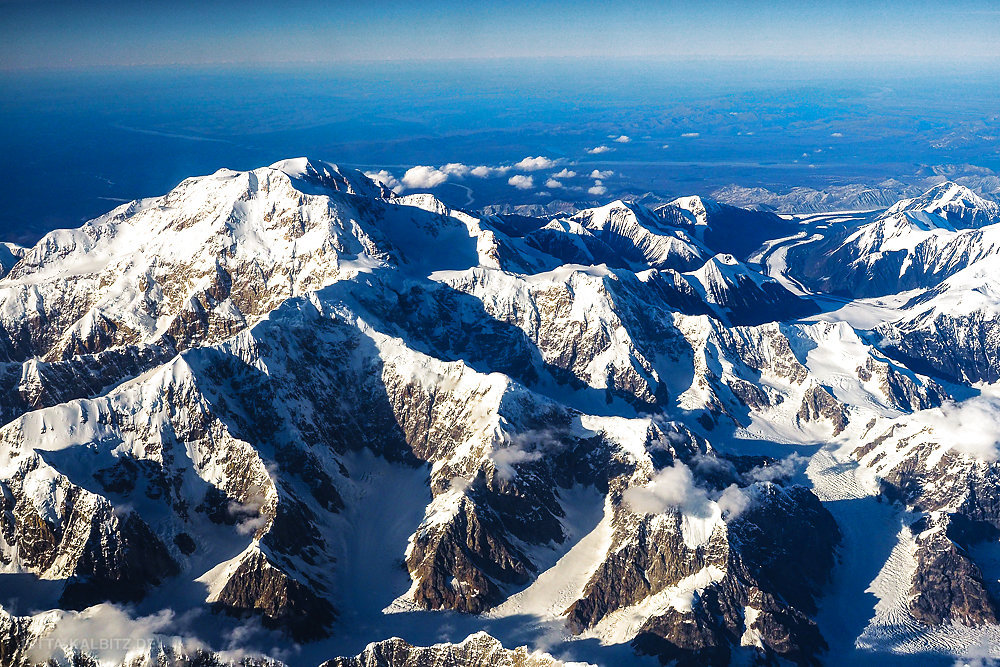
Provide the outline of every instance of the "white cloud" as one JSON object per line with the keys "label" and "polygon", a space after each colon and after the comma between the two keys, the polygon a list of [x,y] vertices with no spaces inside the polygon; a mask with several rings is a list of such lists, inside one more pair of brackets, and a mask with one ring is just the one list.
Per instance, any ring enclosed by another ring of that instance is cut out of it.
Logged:
{"label": "white cloud", "polygon": [[383,169],[376,172],[370,171],[364,172],[366,176],[372,180],[385,186],[398,194],[405,188],[396,177],[386,170]]}
{"label": "white cloud", "polygon": [[[643,487],[628,488],[623,494],[623,500],[636,514],[660,514],[672,510],[680,511],[684,518],[682,526],[686,542],[693,537],[695,543],[703,543],[709,539],[719,520],[729,522],[739,516],[758,501],[760,496],[760,488],[757,484],[742,488],[733,483],[719,493],[699,487],[690,468],[678,460],[672,467],[661,470]],[[724,464],[719,460],[718,464],[721,468]]]}
{"label": "white cloud", "polygon": [[588,188],[587,192],[592,195],[599,196],[603,195],[607,193],[607,189],[598,179],[592,187]]}
{"label": "white cloud", "polygon": [[577,172],[570,170],[564,167],[562,170],[551,175],[554,178],[572,178],[577,176]]}
{"label": "white cloud", "polygon": [[732,463],[726,459],[720,458],[714,455],[702,454],[698,453],[688,461],[689,466],[693,468],[704,476],[724,478],[725,477],[734,477],[738,474]]}
{"label": "white cloud", "polygon": [[449,174],[434,167],[421,165],[409,169],[404,175],[401,182],[408,188],[417,188],[426,189],[435,187],[447,181],[449,177]]}
{"label": "white cloud", "polygon": [[599,179],[604,179],[610,177],[615,173],[611,170],[607,170],[603,171],[595,169],[590,173],[590,178]]}
{"label": "white cloud", "polygon": [[663,149],[669,149],[670,147],[670,145],[669,144],[665,144],[660,147]]}
{"label": "white cloud", "polygon": [[488,167],[478,167],[474,169],[462,163],[449,163],[439,167],[419,165],[407,170],[401,180],[396,178],[392,173],[384,169],[377,171],[364,172],[368,177],[399,193],[408,188],[427,189],[435,187],[447,181],[450,177],[463,178],[471,173],[475,174],[476,169],[493,170]]}
{"label": "white cloud", "polygon": [[472,484],[473,480],[468,477],[459,475],[451,478],[449,481],[449,490],[460,494],[465,492]]}
{"label": "white cloud", "polygon": [[518,174],[508,178],[508,184],[513,186],[518,189],[523,190],[533,189],[534,185],[533,177],[525,175]]}
{"label": "white cloud", "polygon": [[751,499],[744,491],[736,485],[732,484],[724,490],[716,502],[718,505],[724,519],[727,521],[734,519],[744,512],[751,504]]}
{"label": "white cloud", "polygon": [[503,479],[509,480],[514,478],[518,471],[513,467],[517,464],[536,461],[542,458],[542,452],[538,451],[526,451],[514,445],[496,449],[492,452],[490,457],[496,467],[497,475]]}
{"label": "white cloud", "polygon": [[545,183],[545,187],[555,189],[564,187],[562,183],[554,178],[549,178]]}
{"label": "white cloud", "polygon": [[91,654],[105,664],[122,663],[131,649],[139,648],[148,649],[158,640],[177,638],[172,643],[192,650],[205,647],[201,642],[191,639],[184,641],[174,634],[181,626],[189,624],[188,615],[178,617],[174,610],[164,609],[153,615],[133,618],[125,608],[106,603],[91,607],[81,612],[66,612],[58,622],[54,629],[34,644],[27,657],[33,662],[64,658],[75,648],[81,648],[85,643]]}
{"label": "white cloud", "polygon": [[505,434],[503,444],[497,444],[489,456],[496,467],[497,474],[502,478],[511,480],[516,474],[515,464],[539,460],[545,451],[558,451],[564,448],[563,435],[557,431],[548,429],[531,429],[520,433]]}
{"label": "white cloud", "polygon": [[470,166],[460,163],[448,163],[440,168],[441,171],[451,176],[462,178],[469,174],[471,170]]}
{"label": "white cloud", "polygon": [[845,136],[840,132],[834,132],[829,136],[839,138]]}
{"label": "white cloud", "polygon": [[555,167],[559,162],[559,160],[553,160],[543,156],[538,156],[536,157],[526,157],[515,164],[514,168],[527,171],[533,171]]}
{"label": "white cloud", "polygon": [[942,444],[949,443],[957,452],[988,461],[1000,460],[1000,397],[988,396],[977,396],[961,402],[949,401],[935,409],[919,412],[919,421],[928,425],[940,436]]}
{"label": "white cloud", "polygon": [[509,166],[489,166],[481,165],[471,169],[470,173],[474,176],[481,178],[485,178],[495,176],[500,176],[505,174],[512,168]]}
{"label": "white cloud", "polygon": [[697,132],[687,132],[681,134],[681,137],[690,138],[699,137],[701,133]]}
{"label": "white cloud", "polygon": [[628,143],[632,140],[629,136],[625,135],[621,135],[614,139],[615,142],[620,143]]}
{"label": "white cloud", "polygon": [[793,453],[786,457],[766,466],[757,466],[746,473],[746,477],[753,481],[771,482],[794,475],[808,463],[808,459],[796,453]]}
{"label": "white cloud", "polygon": [[614,149],[606,145],[600,145],[593,148],[586,149],[587,153],[592,154],[600,154],[613,151]]}
{"label": "white cloud", "polygon": [[677,509],[688,515],[699,517],[706,517],[712,514],[712,503],[706,491],[696,485],[691,469],[681,462],[676,462],[674,466],[660,470],[645,487],[635,487],[624,490],[623,499],[634,512],[642,514],[659,514],[671,509]]}
{"label": "white cloud", "polygon": [[953,663],[954,667],[997,667],[997,661],[995,658],[994,647],[987,636],[983,636],[974,644],[965,649],[960,657]]}
{"label": "white cloud", "polygon": [[236,526],[237,532],[242,535],[250,535],[267,526],[271,519],[264,510],[267,501],[265,497],[260,495],[254,495],[245,502],[230,501],[227,506],[227,511],[230,516],[237,521]]}

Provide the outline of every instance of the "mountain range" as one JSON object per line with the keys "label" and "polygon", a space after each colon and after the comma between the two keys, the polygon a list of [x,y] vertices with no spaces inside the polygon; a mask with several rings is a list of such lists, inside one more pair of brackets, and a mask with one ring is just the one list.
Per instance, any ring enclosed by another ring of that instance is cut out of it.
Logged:
{"label": "mountain range", "polygon": [[52,231],[32,247],[0,244],[0,665],[374,665],[865,664],[1000,657],[1000,392],[1000,206],[948,181],[918,196],[873,211],[782,215],[691,196],[650,208],[623,200],[569,214],[484,213],[450,208],[430,194],[398,195],[360,172],[300,157],[246,172],[227,170],[185,180],[164,196],[128,202],[76,229]]}

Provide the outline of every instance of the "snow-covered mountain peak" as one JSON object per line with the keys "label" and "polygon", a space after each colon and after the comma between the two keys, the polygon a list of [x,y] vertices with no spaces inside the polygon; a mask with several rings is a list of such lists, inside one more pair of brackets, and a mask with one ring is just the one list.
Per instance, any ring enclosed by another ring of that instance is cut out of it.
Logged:
{"label": "snow-covered mountain peak", "polygon": [[204,256],[214,261],[216,256],[233,252],[254,255],[259,259],[281,253],[299,238],[306,242],[311,239],[310,231],[329,234],[329,226],[324,230],[319,221],[332,218],[328,198],[303,195],[287,174],[278,169],[262,168],[244,172],[221,170],[207,176],[187,178],[164,196],[125,204],[77,229],[52,231],[26,252],[11,272],[9,279],[23,279],[29,274],[36,274],[40,280],[57,261],[64,272],[74,257],[79,261],[72,270],[79,274],[101,269],[94,261],[99,258],[111,264],[118,258],[141,256],[161,264],[172,262],[189,264]]}
{"label": "snow-covered mountain peak", "polygon": [[591,228],[601,229],[610,224],[625,219],[638,222],[645,217],[645,209],[638,205],[618,199],[598,207],[583,210],[571,217],[575,220],[585,219]]}
{"label": "snow-covered mountain peak", "polygon": [[918,197],[902,201],[892,208],[899,207],[900,210],[928,210],[933,211],[950,204],[960,205],[969,208],[985,206],[986,201],[968,188],[951,181],[945,181],[934,186]]}
{"label": "snow-covered mountain peak", "polygon": [[[975,228],[1000,222],[1000,206],[995,202],[984,199],[969,188],[950,181],[947,181],[934,186],[918,197],[903,200],[890,207],[881,217],[886,218],[904,213],[925,213],[940,217],[956,228]],[[926,215],[920,218],[926,221]]]}
{"label": "snow-covered mountain peak", "polygon": [[702,267],[686,274],[696,278],[709,292],[717,292],[732,289],[744,281],[759,285],[765,282],[774,282],[754,271],[728,253],[719,253],[708,259]]}
{"label": "snow-covered mountain peak", "polygon": [[738,260],[731,254],[727,253],[721,253],[714,256],[713,259],[715,262],[729,266],[736,266],[740,264]]}
{"label": "snow-covered mountain peak", "polygon": [[577,235],[593,236],[590,232],[577,221],[563,218],[564,219],[554,219],[547,222],[541,229],[562,232]]}
{"label": "snow-covered mountain peak", "polygon": [[[11,358],[38,356],[58,358],[86,351],[97,352],[129,343],[163,340],[183,347],[195,341],[185,339],[194,320],[202,322],[198,340],[226,337],[257,320],[287,298],[387,264],[403,267],[405,272],[426,275],[434,269],[465,269],[479,264],[496,266],[496,238],[472,216],[452,211],[428,195],[407,203],[357,172],[341,170],[334,165],[298,159],[244,172],[225,170],[184,180],[164,196],[127,203],[77,229],[52,231],[29,250],[10,249],[14,264],[0,280],[0,315],[4,326],[20,331],[16,321],[38,316],[45,331],[35,331],[5,352]],[[75,286],[71,298],[65,288],[68,280]]]}
{"label": "snow-covered mountain peak", "polygon": [[649,209],[637,204],[617,200],[603,206],[582,211],[572,216],[569,220],[582,226],[639,268],[672,268],[680,270],[689,270],[701,264],[710,253],[684,231],[675,227],[668,226]]}
{"label": "snow-covered mountain peak", "polygon": [[935,287],[945,278],[975,263],[997,255],[1000,249],[1000,208],[996,203],[978,196],[967,187],[945,181],[918,197],[902,200],[875,217],[859,217],[855,223],[817,234],[814,241],[793,250],[788,257],[799,273],[821,291],[849,292],[854,296],[879,296],[919,288],[925,289]]}
{"label": "snow-covered mountain peak", "polygon": [[397,198],[398,203],[419,208],[423,210],[441,215],[451,215],[451,209],[442,201],[430,193],[416,193],[399,196]]}
{"label": "snow-covered mountain peak", "polygon": [[382,184],[372,180],[359,170],[343,169],[336,164],[300,157],[280,161],[273,164],[268,168],[283,172],[294,182],[297,189],[308,194],[327,194],[331,191],[385,199],[394,198],[394,193]]}
{"label": "snow-covered mountain peak", "polygon": [[677,198],[665,205],[675,207],[689,213],[693,219],[694,225],[705,226],[709,224],[708,218],[710,212],[719,208],[719,204],[713,200],[706,197],[702,197],[697,195],[687,196]]}

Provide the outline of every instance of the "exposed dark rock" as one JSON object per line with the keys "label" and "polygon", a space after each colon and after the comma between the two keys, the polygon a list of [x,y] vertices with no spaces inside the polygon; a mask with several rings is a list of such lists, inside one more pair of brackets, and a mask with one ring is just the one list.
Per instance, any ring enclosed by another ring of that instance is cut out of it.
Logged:
{"label": "exposed dark rock", "polygon": [[[721,581],[711,584],[695,597],[692,610],[687,612],[669,609],[654,616],[647,621],[633,643],[638,651],[658,656],[663,664],[675,660],[679,664],[728,664],[732,651],[753,649],[740,648],[745,632],[753,631],[761,655],[782,658],[800,664],[819,664],[819,657],[827,646],[816,624],[809,616],[815,612],[817,598],[828,581],[840,533],[833,519],[812,493],[803,487],[783,488],[772,483],[751,487],[752,505],[729,525],[728,540],[730,545],[724,562],[718,565],[727,571]],[[752,621],[744,615],[748,607],[757,611]]]}
{"label": "exposed dark rock", "polygon": [[700,665],[722,666],[730,664],[731,652],[729,643],[716,624],[700,607],[693,613],[684,613],[671,609],[665,613],[649,619],[642,627],[632,643],[638,653],[657,656],[662,664],[672,663],[680,667],[694,667]]}
{"label": "exposed dark rock", "polygon": [[285,630],[297,641],[309,641],[326,636],[336,616],[334,609],[327,601],[313,593],[314,586],[302,583],[276,567],[258,550],[246,555],[213,602],[216,609],[232,615],[259,615],[265,626]]}
{"label": "exposed dark rock", "polygon": [[879,362],[870,356],[865,359],[864,365],[858,367],[857,372],[859,378],[866,383],[876,377],[881,389],[891,403],[905,410],[921,410],[940,406],[942,402],[949,397],[946,390],[933,380],[918,384],[908,371],[904,371],[887,362]]}
{"label": "exposed dark rock", "polygon": [[613,546],[584,589],[582,598],[568,608],[567,625],[572,631],[579,632],[595,625],[613,611],[636,603],[711,565],[724,569],[727,555],[726,543],[718,533],[708,543],[693,549],[684,544],[680,528],[680,518],[678,514],[669,515],[667,520],[649,515],[638,518],[625,508],[620,508],[616,513]]}
{"label": "exposed dark rock", "polygon": [[407,562],[408,569],[418,583],[414,598],[429,609],[451,608],[472,613],[481,613],[503,600],[502,584],[519,585],[529,582],[530,561],[503,536],[503,531],[491,512],[480,508],[469,498],[463,497],[455,514],[445,524],[428,526],[416,534]]}
{"label": "exposed dark rock", "polygon": [[[77,562],[74,574],[68,581],[60,602],[69,608],[80,609],[102,601],[123,602],[134,602],[140,600],[150,588],[177,574],[180,570],[164,545],[143,520],[134,513],[129,513],[119,524],[116,539],[112,542],[103,538],[98,542],[95,538],[99,534],[95,528],[94,534]],[[108,521],[106,516],[95,516],[94,521]]]}
{"label": "exposed dark rock", "polygon": [[833,427],[833,436],[839,435],[846,427],[848,423],[848,417],[847,408],[835,399],[827,390],[815,384],[807,390],[797,415],[798,419],[804,421],[816,421],[822,419],[829,421]]}
{"label": "exposed dark rock", "polygon": [[13,616],[0,607],[0,667],[26,667],[29,663],[30,646],[34,639],[30,626],[31,622],[30,618],[24,618]]}
{"label": "exposed dark rock", "polygon": [[197,549],[197,545],[191,536],[186,533],[181,532],[174,536],[174,542],[183,555],[192,555]]}
{"label": "exposed dark rock", "polygon": [[883,348],[918,372],[933,374],[951,381],[963,383],[994,383],[1000,379],[1000,320],[981,311],[959,316],[931,311],[913,320],[880,325],[875,331],[883,338]]}
{"label": "exposed dark rock", "polygon": [[973,626],[1000,623],[1000,606],[990,593],[979,568],[962,548],[948,538],[942,522],[947,522],[947,518],[941,516],[924,532],[917,537],[917,566],[913,576],[909,606],[910,613],[920,622],[930,625],[940,625],[951,621]]}
{"label": "exposed dark rock", "polygon": [[841,539],[840,531],[832,516],[809,489],[798,485],[786,487],[767,483],[752,486],[752,503],[746,511],[730,523],[730,539],[738,549],[739,559],[756,586],[779,596],[793,606],[808,614],[815,613],[815,600],[826,585],[835,563],[835,549]]}
{"label": "exposed dark rock", "polygon": [[2,487],[3,510],[0,514],[0,529],[6,542],[17,546],[22,562],[37,573],[59,574],[67,580],[61,603],[72,608],[80,608],[104,601],[138,601],[152,587],[178,572],[178,567],[163,544],[140,517],[132,511],[121,517],[106,499],[85,491],[60,475],[53,480],[61,500],[53,517],[43,517],[23,489],[24,479],[44,464],[36,456],[22,464],[19,475]]}

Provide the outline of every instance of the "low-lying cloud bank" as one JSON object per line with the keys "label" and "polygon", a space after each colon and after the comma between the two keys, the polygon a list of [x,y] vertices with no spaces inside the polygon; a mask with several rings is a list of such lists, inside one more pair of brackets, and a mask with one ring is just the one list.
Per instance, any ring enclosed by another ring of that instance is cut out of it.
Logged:
{"label": "low-lying cloud bank", "polygon": [[[440,166],[418,165],[408,168],[401,178],[387,170],[366,171],[365,175],[399,194],[407,190],[425,190],[435,188],[453,179],[461,180],[468,177],[483,178],[503,177],[510,172],[522,172],[509,178],[507,183],[521,190],[533,189],[535,185],[532,177],[524,172],[531,172],[554,168],[565,162],[563,158],[551,158],[539,155],[526,157],[512,164],[473,166],[458,162],[448,163]],[[564,168],[553,176],[557,178],[566,178],[575,177],[576,173]],[[550,187],[561,187],[560,183]]]}
{"label": "low-lying cloud bank", "polygon": [[[608,189],[603,180],[613,175],[614,171],[594,169],[589,173],[589,178],[594,180],[592,186],[567,184],[565,179],[588,178],[586,172],[580,173],[562,165],[566,163],[566,158],[554,158],[540,155],[525,157],[511,164],[471,166],[457,161],[438,166],[418,165],[408,168],[401,177],[385,169],[366,171],[365,175],[399,194],[409,190],[429,190],[454,180],[462,180],[472,177],[481,179],[506,177],[508,185],[522,191],[533,190],[542,182],[546,188],[553,189],[574,190],[596,196],[606,195]],[[593,155],[615,150],[608,146],[602,145],[586,150]],[[548,177],[540,176],[537,184],[532,171],[553,170]],[[627,143],[632,140],[624,134],[612,139],[619,143]]]}

